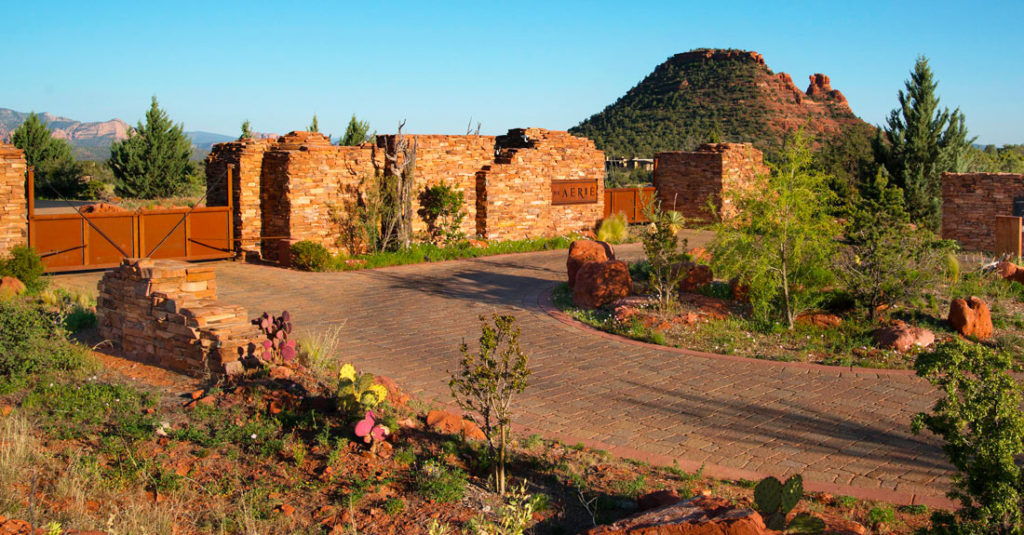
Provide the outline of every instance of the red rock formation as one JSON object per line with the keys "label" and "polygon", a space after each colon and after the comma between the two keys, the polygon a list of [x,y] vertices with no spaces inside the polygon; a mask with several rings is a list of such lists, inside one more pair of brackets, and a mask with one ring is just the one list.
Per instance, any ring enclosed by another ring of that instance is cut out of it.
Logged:
{"label": "red rock formation", "polygon": [[610,245],[606,242],[591,240],[578,240],[573,242],[570,246],[566,263],[568,276],[568,283],[570,288],[574,288],[577,273],[580,267],[587,262],[603,262],[616,259],[614,253]]}
{"label": "red rock formation", "polygon": [[976,296],[972,296],[967,300],[958,298],[952,301],[947,319],[952,328],[964,336],[984,340],[991,337],[994,329],[989,308],[985,302]]}
{"label": "red rock formation", "polygon": [[915,347],[928,347],[936,340],[933,332],[923,328],[910,326],[903,322],[897,321],[893,325],[874,330],[873,337],[876,346],[886,349],[893,349],[900,352],[906,352]]}
{"label": "red rock formation", "polygon": [[582,265],[577,273],[574,287],[573,300],[576,306],[587,308],[595,308],[632,294],[633,289],[632,282],[627,262],[615,260],[610,260],[605,262],[588,262]]}
{"label": "red rock formation", "polygon": [[829,77],[821,73],[817,73],[810,76],[810,84],[806,92],[807,96],[814,98],[834,100],[839,103],[848,106],[846,98],[837,90],[832,89]]}

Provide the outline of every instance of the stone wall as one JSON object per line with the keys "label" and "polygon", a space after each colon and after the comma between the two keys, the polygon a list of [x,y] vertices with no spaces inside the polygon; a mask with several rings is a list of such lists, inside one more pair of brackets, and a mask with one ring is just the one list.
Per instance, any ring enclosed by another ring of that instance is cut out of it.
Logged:
{"label": "stone wall", "polygon": [[[604,217],[604,153],[596,149],[592,140],[571,135],[566,132],[531,128],[511,131],[499,141],[499,152],[493,163],[478,174],[478,188],[482,194],[478,204],[477,235],[490,240],[513,240],[544,236],[549,237],[590,230]],[[597,203],[560,205],[552,205],[552,182],[563,180],[596,179],[597,189]],[[529,140],[519,146],[502,147],[503,143],[513,145],[512,139]]]}
{"label": "stone wall", "polygon": [[995,250],[995,217],[999,215],[1012,216],[1015,198],[1024,201],[1024,175],[1007,173],[943,173],[942,178],[942,193],[943,197],[942,218],[942,238],[957,240],[963,248],[970,250],[991,251]]}
{"label": "stone wall", "polygon": [[27,243],[27,231],[26,172],[27,168],[23,152],[11,145],[0,142],[0,257],[4,256],[13,247]]}
{"label": "stone wall", "polygon": [[[542,129],[521,129],[500,138],[529,139],[528,143],[503,147],[495,136],[407,135],[417,150],[412,202],[414,215],[420,208],[419,195],[428,187],[443,182],[463,191],[465,216],[461,230],[467,235],[502,240],[554,235],[593,229],[602,216],[604,157],[589,140]],[[382,164],[386,145],[395,141],[394,136],[378,136],[378,145],[365,144],[355,147],[336,147],[319,133],[293,132],[272,141],[238,141],[215,145],[207,161],[208,193],[211,204],[226,202],[223,168],[231,163],[241,167],[235,178],[235,199],[236,235],[251,241],[243,241],[243,248],[256,237],[286,238],[291,242],[308,239],[321,243],[333,251],[358,252],[355,208],[365,192],[365,182]],[[600,189],[597,203],[559,206],[551,206],[551,181],[585,178],[595,179]],[[266,239],[260,252],[268,260],[277,259],[280,242]],[[414,216],[413,232],[426,231],[422,218]]]}
{"label": "stone wall", "polygon": [[727,217],[735,214],[735,207],[731,206],[728,193],[750,187],[755,177],[770,172],[763,160],[763,153],[748,143],[712,143],[701,145],[696,152],[660,152],[655,157],[654,183],[658,190],[663,210],[678,210],[687,218],[708,221],[713,220],[713,213],[708,204],[713,204],[720,214]]}
{"label": "stone wall", "polygon": [[234,236],[238,241],[240,251],[246,253],[259,251],[262,232],[262,218],[260,208],[260,198],[263,155],[271,146],[273,139],[247,139],[236,142],[222,144],[220,151],[210,154],[206,163],[206,171],[208,178],[207,204],[211,206],[223,206],[227,204],[226,178],[228,165],[233,165],[232,178],[232,195]]}
{"label": "stone wall", "polygon": [[125,259],[121,266],[105,273],[98,285],[97,317],[100,335],[116,344],[128,355],[186,373],[238,373],[242,370],[241,359],[252,354],[251,343],[258,339],[259,333],[249,320],[246,309],[237,305],[219,304],[216,299],[216,280],[213,266],[192,264],[173,260]]}

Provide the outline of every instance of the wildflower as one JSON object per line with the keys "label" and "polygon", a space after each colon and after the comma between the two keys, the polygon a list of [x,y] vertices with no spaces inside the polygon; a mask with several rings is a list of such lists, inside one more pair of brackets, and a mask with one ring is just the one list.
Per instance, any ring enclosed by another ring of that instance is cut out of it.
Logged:
{"label": "wildflower", "polygon": [[355,377],[356,373],[355,368],[350,364],[345,363],[341,368],[338,375],[339,379],[347,379],[351,381],[355,381]]}
{"label": "wildflower", "polygon": [[250,438],[254,440],[258,437],[257,436],[256,433],[254,433],[250,435]]}

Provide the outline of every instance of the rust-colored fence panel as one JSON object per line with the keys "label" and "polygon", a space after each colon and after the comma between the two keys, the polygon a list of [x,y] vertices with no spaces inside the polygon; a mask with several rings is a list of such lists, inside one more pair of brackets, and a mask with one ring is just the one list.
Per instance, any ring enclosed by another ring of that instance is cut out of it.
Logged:
{"label": "rust-colored fence panel", "polygon": [[995,238],[996,248],[995,253],[1000,255],[1005,254],[1017,259],[1019,261],[1022,254],[1022,218],[1011,216],[996,216],[995,221]]}
{"label": "rust-colored fence panel", "polygon": [[641,188],[606,188],[604,193],[605,199],[605,209],[604,218],[616,213],[623,213],[629,223],[638,223],[647,222],[644,212],[644,207],[654,199],[657,191],[655,187],[645,187]]}
{"label": "rust-colored fence panel", "polygon": [[35,213],[33,172],[30,167],[27,176],[29,244],[40,254],[48,272],[56,272],[117,267],[125,257],[143,257],[185,260],[205,260],[233,257],[233,239],[231,195],[231,168],[228,169],[228,206],[214,207],[179,208],[91,214],[77,213],[39,215]]}

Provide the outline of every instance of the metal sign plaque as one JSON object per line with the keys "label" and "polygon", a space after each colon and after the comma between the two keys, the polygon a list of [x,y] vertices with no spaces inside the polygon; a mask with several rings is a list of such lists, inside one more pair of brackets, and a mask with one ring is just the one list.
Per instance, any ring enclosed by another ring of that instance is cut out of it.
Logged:
{"label": "metal sign plaque", "polygon": [[551,185],[552,189],[552,205],[581,204],[594,203],[598,203],[598,184],[596,179],[584,179],[582,180],[564,180],[552,181]]}

